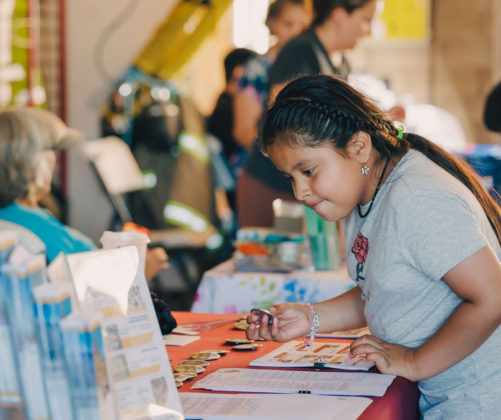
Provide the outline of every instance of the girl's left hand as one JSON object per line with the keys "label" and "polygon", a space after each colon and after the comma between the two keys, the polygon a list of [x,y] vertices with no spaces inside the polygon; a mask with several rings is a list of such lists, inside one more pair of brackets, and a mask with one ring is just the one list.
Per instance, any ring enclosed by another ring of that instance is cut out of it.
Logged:
{"label": "girl's left hand", "polygon": [[395,344],[389,344],[372,335],[366,335],[352,342],[350,349],[350,357],[361,356],[365,355],[365,359],[375,363],[380,372],[387,374],[391,374],[403,377],[415,382],[414,361],[415,350],[411,348]]}

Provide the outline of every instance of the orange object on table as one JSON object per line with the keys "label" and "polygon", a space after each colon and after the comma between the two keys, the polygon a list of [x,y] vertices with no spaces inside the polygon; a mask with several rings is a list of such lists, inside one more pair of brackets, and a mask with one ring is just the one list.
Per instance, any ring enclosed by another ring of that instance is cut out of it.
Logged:
{"label": "orange object on table", "polygon": [[270,255],[270,250],[265,247],[256,243],[252,242],[238,242],[236,245],[236,250],[241,253],[245,255]]}
{"label": "orange object on table", "polygon": [[123,225],[122,230],[122,232],[128,232],[133,231],[143,233],[147,235],[148,236],[150,235],[150,231],[149,229],[145,227],[132,222],[127,222]]}

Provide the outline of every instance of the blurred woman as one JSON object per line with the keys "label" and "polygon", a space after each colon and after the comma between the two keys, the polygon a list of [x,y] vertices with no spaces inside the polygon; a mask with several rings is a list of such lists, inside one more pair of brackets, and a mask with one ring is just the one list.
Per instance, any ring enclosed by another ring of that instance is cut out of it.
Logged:
{"label": "blurred woman", "polygon": [[[0,219],[22,226],[35,234],[45,244],[47,259],[49,263],[61,252],[68,254],[96,249],[95,245],[89,237],[65,225],[47,211],[39,206],[40,200],[50,192],[56,160],[56,151],[81,142],[85,139],[80,132],[69,128],[54,114],[48,111],[34,108],[20,108],[0,111],[0,185]],[[152,278],[168,267],[167,256],[163,248],[152,248],[147,252],[145,273],[148,280]]]}
{"label": "blurred woman", "polygon": [[[290,81],[302,75],[328,74],[347,78],[349,71],[349,64],[344,54],[346,50],[353,49],[361,38],[370,34],[371,24],[377,5],[376,0],[313,0],[313,21],[310,27],[295,37],[282,48],[269,71],[269,94],[271,99]],[[241,226],[258,226],[271,227],[273,223],[272,202],[278,198],[285,200],[295,201],[289,182],[279,174],[268,158],[262,155],[259,146],[255,144],[242,168],[237,187],[237,211]]]}
{"label": "blurred woman", "polygon": [[233,136],[240,145],[246,149],[250,149],[257,136],[257,129],[259,120],[266,106],[269,89],[268,82],[270,69],[282,47],[295,36],[305,29],[309,22],[309,18],[304,0],[275,0],[270,3],[265,21],[274,42],[266,54],[250,59],[245,66],[244,73],[240,79],[238,89],[234,97],[234,113]]}

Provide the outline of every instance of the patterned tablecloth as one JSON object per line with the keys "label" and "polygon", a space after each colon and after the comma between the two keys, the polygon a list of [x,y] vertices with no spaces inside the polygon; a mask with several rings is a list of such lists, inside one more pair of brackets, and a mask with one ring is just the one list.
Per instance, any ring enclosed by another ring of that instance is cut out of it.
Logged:
{"label": "patterned tablecloth", "polygon": [[207,271],[203,276],[199,285],[191,311],[199,313],[246,313],[253,307],[267,308],[277,303],[288,302],[313,302],[328,299],[343,293],[353,287],[354,283],[349,277],[345,268],[335,271],[295,271],[288,273],[259,273],[239,272],[235,270],[233,261],[229,260]]}

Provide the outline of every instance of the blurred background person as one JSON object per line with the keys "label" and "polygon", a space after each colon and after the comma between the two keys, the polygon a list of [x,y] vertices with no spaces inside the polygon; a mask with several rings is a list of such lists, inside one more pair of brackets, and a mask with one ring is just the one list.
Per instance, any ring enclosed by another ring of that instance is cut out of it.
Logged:
{"label": "blurred background person", "polygon": [[243,74],[239,81],[237,90],[234,96],[234,115],[233,134],[236,141],[248,151],[257,137],[258,123],[268,100],[269,85],[268,85],[270,68],[283,46],[306,28],[310,21],[305,0],[276,0],[271,2],[268,8],[265,23],[269,30],[273,44],[266,53],[250,60],[245,66]]}
{"label": "blurred background person", "polygon": [[[247,153],[245,149],[234,139],[233,135],[234,117],[233,113],[234,97],[237,91],[239,81],[244,71],[244,67],[248,61],[257,55],[257,53],[247,48],[237,48],[232,50],[225,56],[224,63],[224,67],[226,86],[217,99],[216,106],[207,120],[207,132],[213,135],[220,141],[222,148],[222,154],[233,178],[235,178],[237,169],[241,164]],[[234,211],[234,190],[227,191],[228,199],[231,207]]]}
{"label": "blurred background person", "polygon": [[240,147],[233,137],[233,104],[235,95],[237,92],[239,81],[244,72],[244,68],[247,62],[254,57],[256,57],[257,53],[247,48],[237,48],[230,51],[224,58],[224,68],[226,85],[224,90],[219,96],[214,109],[207,120],[207,131],[217,137],[222,143],[224,155],[230,164],[234,158],[234,153],[238,154]]}
{"label": "blurred background person", "polygon": [[[0,185],[0,219],[22,226],[32,232],[45,244],[48,264],[61,252],[67,254],[95,250],[96,246],[91,239],[82,233],[65,225],[46,210],[39,206],[41,198],[50,192],[56,161],[56,151],[83,142],[84,138],[80,132],[70,129],[54,113],[36,108],[12,108],[0,112],[0,172],[2,181]],[[150,280],[161,271],[168,268],[168,258],[163,248],[157,247],[147,251],[145,276]]]}
{"label": "blurred background person", "polygon": [[[349,64],[344,54],[344,51],[353,49],[361,38],[370,34],[372,20],[376,10],[376,0],[313,0],[313,21],[310,27],[287,43],[280,51],[270,70],[269,85],[270,102],[287,82],[301,75],[327,74],[339,76],[346,79],[350,70]],[[238,180],[237,191],[237,206],[238,216],[241,226],[264,226],[269,227],[273,225],[273,215],[272,202],[278,198],[290,201],[294,201],[290,182],[279,174],[268,158],[261,153],[258,142],[255,142]]]}
{"label": "blurred background person", "polygon": [[495,132],[501,132],[501,82],[499,82],[490,90],[487,96],[485,103],[483,115],[483,120],[485,125],[488,130]]}

